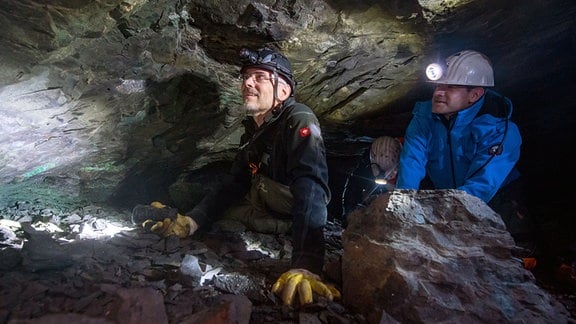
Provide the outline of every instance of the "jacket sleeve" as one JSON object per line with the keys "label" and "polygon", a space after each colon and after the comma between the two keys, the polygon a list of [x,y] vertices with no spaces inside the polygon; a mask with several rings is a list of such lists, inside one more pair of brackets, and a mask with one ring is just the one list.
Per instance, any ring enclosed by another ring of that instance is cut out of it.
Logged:
{"label": "jacket sleeve", "polygon": [[250,175],[247,158],[244,150],[241,149],[237,154],[233,163],[228,173],[224,175],[223,180],[200,201],[191,211],[186,214],[195,220],[198,224],[201,227],[208,223],[215,221],[221,216],[223,212],[232,206],[236,202],[243,198],[247,193],[250,187]]}
{"label": "jacket sleeve", "polygon": [[324,144],[318,121],[310,109],[296,109],[289,118],[286,137],[288,146],[287,152],[288,156],[287,173],[291,180],[289,184],[293,199],[292,215],[293,219],[293,243],[292,268],[304,268],[320,275],[322,269],[325,251],[323,230],[327,220],[327,207],[330,197],[330,193],[328,185],[328,172]]}
{"label": "jacket sleeve", "polygon": [[325,192],[315,183],[313,179],[306,177],[300,177],[291,185],[291,189],[294,199],[293,209],[292,213],[293,217],[293,226],[292,231],[293,243],[293,247],[291,264],[292,268],[304,268],[317,274],[321,274],[325,255],[324,238],[323,230],[327,219],[326,196]]}
{"label": "jacket sleeve", "polygon": [[429,138],[431,132],[430,125],[432,116],[431,109],[431,102],[420,102],[416,104],[413,110],[413,116],[406,131],[399,162],[399,170],[396,185],[396,189],[419,189],[420,183],[426,174],[427,154]]}
{"label": "jacket sleeve", "polygon": [[[488,129],[489,131],[482,132],[477,140],[478,146],[477,152],[473,157],[466,179],[463,185],[457,188],[477,197],[488,203],[502,186],[519,159],[520,155],[520,148],[522,141],[518,126],[509,120],[506,128],[505,121],[499,120],[500,126],[495,127],[495,118],[487,115],[478,118],[481,126],[480,129]],[[500,144],[503,138],[502,148],[502,152],[493,156],[490,153],[490,149],[496,144]],[[488,122],[491,127],[485,127]]]}

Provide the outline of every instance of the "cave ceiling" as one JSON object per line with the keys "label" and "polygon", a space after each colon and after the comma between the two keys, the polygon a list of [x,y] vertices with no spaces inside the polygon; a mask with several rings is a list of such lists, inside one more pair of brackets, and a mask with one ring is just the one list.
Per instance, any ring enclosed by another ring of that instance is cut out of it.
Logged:
{"label": "cave ceiling", "polygon": [[[561,139],[551,151],[560,154],[565,147],[574,147],[574,101],[569,90],[574,90],[575,23],[576,5],[572,0],[527,1],[491,0],[350,1],[336,0],[247,1],[143,0],[65,0],[43,1],[3,0],[0,6],[0,134],[0,183],[11,191],[3,196],[2,204],[18,198],[18,193],[45,185],[58,187],[68,197],[104,202],[119,191],[140,188],[168,188],[184,171],[197,170],[231,159],[240,137],[241,109],[238,50],[244,47],[255,49],[265,45],[279,48],[292,62],[298,84],[296,98],[313,109],[321,121],[330,159],[357,155],[377,135],[403,136],[414,100],[428,98],[431,88],[422,81],[423,66],[461,49],[474,49],[486,53],[494,62],[497,89],[515,100],[517,120],[525,136],[524,159],[534,159],[551,144],[539,139],[542,133]],[[540,162],[522,162],[526,172],[538,178],[549,166]],[[150,199],[157,190],[141,189],[140,200]],[[537,110],[544,104],[552,113]]]}

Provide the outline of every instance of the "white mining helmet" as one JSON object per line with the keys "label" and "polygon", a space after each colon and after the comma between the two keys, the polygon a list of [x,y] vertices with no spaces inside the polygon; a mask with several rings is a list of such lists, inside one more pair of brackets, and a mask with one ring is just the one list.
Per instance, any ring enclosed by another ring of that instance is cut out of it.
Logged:
{"label": "white mining helmet", "polygon": [[465,50],[454,54],[447,58],[445,67],[437,63],[430,64],[426,69],[426,75],[431,83],[455,85],[490,87],[494,87],[494,76],[492,66],[489,59],[483,54],[475,51]]}

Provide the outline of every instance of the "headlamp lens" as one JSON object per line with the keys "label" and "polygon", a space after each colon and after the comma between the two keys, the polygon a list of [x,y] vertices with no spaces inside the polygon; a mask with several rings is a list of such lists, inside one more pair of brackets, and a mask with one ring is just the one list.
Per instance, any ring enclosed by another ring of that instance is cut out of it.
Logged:
{"label": "headlamp lens", "polygon": [[385,185],[387,184],[387,180],[386,179],[377,177],[376,179],[375,177],[375,183],[379,185]]}
{"label": "headlamp lens", "polygon": [[436,81],[440,79],[443,75],[443,69],[441,65],[437,63],[433,63],[429,65],[428,65],[426,69],[426,75],[428,79],[432,81]]}

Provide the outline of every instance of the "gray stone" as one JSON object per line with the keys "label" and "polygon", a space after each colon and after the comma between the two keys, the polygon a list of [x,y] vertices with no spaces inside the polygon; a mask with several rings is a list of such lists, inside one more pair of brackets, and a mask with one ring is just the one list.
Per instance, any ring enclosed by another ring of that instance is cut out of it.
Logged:
{"label": "gray stone", "polygon": [[499,216],[478,198],[457,190],[420,191],[412,190],[398,190],[377,196],[367,207],[356,210],[349,217],[349,224],[343,234],[343,252],[342,270],[344,303],[365,315],[370,323],[377,323],[391,318],[400,322],[422,323],[427,322],[475,323],[496,322],[527,322],[534,323],[567,322],[568,314],[564,306],[536,285],[535,277],[511,254],[515,244]]}

